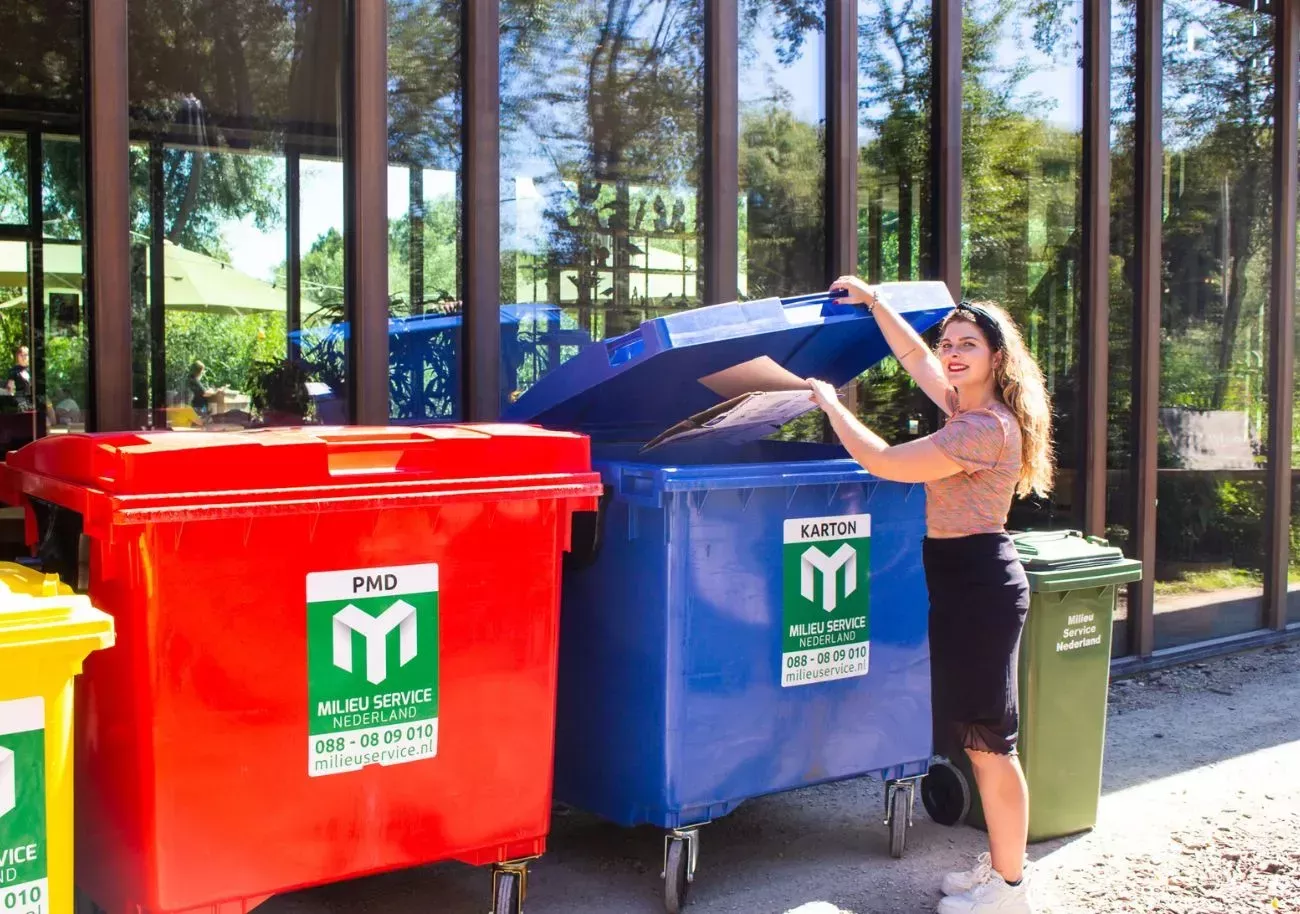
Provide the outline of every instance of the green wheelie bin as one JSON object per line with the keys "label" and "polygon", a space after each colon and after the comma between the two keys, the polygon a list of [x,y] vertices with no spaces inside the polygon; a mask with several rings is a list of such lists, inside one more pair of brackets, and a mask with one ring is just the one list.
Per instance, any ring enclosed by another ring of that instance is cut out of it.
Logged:
{"label": "green wheelie bin", "polygon": [[[1035,842],[1082,832],[1095,827],[1101,787],[1113,621],[1118,587],[1141,579],[1142,566],[1102,540],[1072,530],[1021,533],[1012,536],[1028,577],[1032,597],[1019,652],[1020,723],[1019,752],[1030,792],[1029,841]],[[967,757],[936,762],[922,785],[922,799],[932,819],[943,824],[967,823],[983,829],[986,825]]]}

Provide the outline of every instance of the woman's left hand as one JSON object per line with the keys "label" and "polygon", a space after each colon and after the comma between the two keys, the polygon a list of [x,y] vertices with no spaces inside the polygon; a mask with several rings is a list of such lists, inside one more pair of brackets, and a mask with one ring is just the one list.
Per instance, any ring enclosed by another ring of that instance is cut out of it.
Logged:
{"label": "woman's left hand", "polygon": [[811,391],[811,399],[824,411],[829,413],[840,404],[836,389],[825,381],[809,378],[807,382]]}

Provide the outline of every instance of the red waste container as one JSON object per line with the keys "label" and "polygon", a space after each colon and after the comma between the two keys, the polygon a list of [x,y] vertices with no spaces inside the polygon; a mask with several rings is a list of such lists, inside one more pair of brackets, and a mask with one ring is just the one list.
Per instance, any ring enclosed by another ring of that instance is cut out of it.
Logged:
{"label": "red waste container", "polygon": [[494,909],[515,914],[523,888],[523,861],[543,853],[550,815],[559,577],[574,510],[594,510],[600,488],[585,437],[511,424],[402,429],[369,428],[198,433],[72,435],[44,438],[9,456],[0,487],[27,508],[28,540],[53,561],[79,563],[92,600],[115,618],[119,648],[90,658],[78,683],[76,876],[81,894],[112,914],[131,912],[242,912],[274,893],[445,859],[495,865]]}

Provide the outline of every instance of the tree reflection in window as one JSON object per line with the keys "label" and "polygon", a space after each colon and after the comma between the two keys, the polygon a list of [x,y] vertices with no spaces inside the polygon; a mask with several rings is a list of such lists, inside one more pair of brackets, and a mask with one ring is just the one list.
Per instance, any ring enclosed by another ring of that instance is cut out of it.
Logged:
{"label": "tree reflection in window", "polygon": [[504,305],[534,304],[550,306],[534,312],[514,312],[532,351],[518,376],[506,380],[513,397],[577,351],[585,341],[619,334],[660,313],[699,304],[702,231],[699,204],[703,119],[703,14],[701,0],[578,0],[574,2],[522,2],[503,0],[501,24],[502,108],[502,187],[501,198],[502,298]]}

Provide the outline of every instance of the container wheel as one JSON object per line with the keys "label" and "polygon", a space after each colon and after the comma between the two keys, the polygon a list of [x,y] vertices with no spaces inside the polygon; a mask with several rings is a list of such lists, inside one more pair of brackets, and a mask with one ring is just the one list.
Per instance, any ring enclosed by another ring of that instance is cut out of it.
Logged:
{"label": "container wheel", "polygon": [[890,855],[896,859],[901,858],[904,854],[911,810],[913,793],[910,785],[905,786],[900,784],[893,788],[890,806]]}
{"label": "container wheel", "polygon": [[971,789],[966,777],[958,768],[946,760],[939,760],[932,764],[921,785],[922,802],[930,818],[940,825],[953,826],[965,821],[971,806]]}
{"label": "container wheel", "polygon": [[510,870],[495,870],[493,874],[493,903],[492,914],[522,914],[523,901],[522,896],[522,881],[520,873]]}
{"label": "container wheel", "polygon": [[667,848],[664,874],[665,884],[665,908],[668,914],[680,914],[687,904],[690,883],[689,876],[689,863],[690,849],[686,840],[679,837],[671,837]]}

